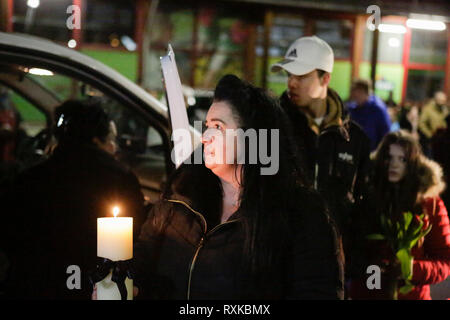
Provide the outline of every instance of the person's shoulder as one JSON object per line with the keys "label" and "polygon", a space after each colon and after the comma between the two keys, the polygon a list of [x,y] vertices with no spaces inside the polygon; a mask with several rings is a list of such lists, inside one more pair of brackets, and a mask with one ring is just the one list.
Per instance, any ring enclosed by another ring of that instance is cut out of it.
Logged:
{"label": "person's shoulder", "polygon": [[421,113],[426,112],[433,111],[435,104],[436,103],[432,100],[428,102],[429,103],[424,104],[422,108]]}
{"label": "person's shoulder", "polygon": [[131,172],[130,168],[126,165],[118,160],[112,155],[107,152],[100,149],[93,148],[91,151],[92,155],[91,159],[95,166],[98,166],[99,170],[105,170],[114,172],[118,174],[129,175]]}
{"label": "person's shoulder", "polygon": [[382,113],[387,112],[387,107],[383,100],[379,97],[375,95],[371,95],[369,98],[369,104],[375,112],[379,114]]}
{"label": "person's shoulder", "polygon": [[25,169],[19,172],[14,182],[17,184],[43,179],[45,180],[51,172],[52,163],[52,159],[50,158],[36,163]]}
{"label": "person's shoulder", "polygon": [[360,125],[356,122],[350,119],[349,119],[347,123],[347,126],[350,134],[350,138],[351,140],[355,140],[357,139],[368,143],[371,141],[370,140],[365,132]]}
{"label": "person's shoulder", "polygon": [[345,108],[350,112],[355,112],[357,107],[357,103],[353,101],[348,101],[344,104]]}

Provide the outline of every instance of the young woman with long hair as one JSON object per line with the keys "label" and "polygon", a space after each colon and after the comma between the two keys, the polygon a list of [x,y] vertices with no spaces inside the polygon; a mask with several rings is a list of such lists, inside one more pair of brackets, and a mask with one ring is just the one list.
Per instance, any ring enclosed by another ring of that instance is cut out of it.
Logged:
{"label": "young woman with long hair", "polygon": [[422,153],[418,141],[410,134],[402,130],[387,134],[380,144],[373,157],[372,199],[365,211],[361,212],[359,230],[362,238],[354,242],[364,244],[359,251],[353,252],[352,257],[359,261],[361,267],[360,274],[364,274],[366,268],[370,265],[379,265],[385,272],[382,277],[381,290],[367,290],[365,280],[369,275],[352,282],[352,299],[387,299],[388,278],[393,276],[398,278],[400,274],[399,264],[395,262],[394,254],[385,241],[375,240],[366,240],[369,234],[381,233],[381,216],[387,217],[394,223],[401,221],[402,215],[409,211],[416,216],[424,214],[424,225],[431,224],[431,231],[417,242],[412,249],[413,261],[413,271],[412,282],[414,289],[406,295],[399,294],[398,299],[431,299],[429,285],[445,280],[450,273],[450,228],[447,210],[439,195],[443,190],[445,186],[442,180],[442,169],[437,163],[425,157]]}

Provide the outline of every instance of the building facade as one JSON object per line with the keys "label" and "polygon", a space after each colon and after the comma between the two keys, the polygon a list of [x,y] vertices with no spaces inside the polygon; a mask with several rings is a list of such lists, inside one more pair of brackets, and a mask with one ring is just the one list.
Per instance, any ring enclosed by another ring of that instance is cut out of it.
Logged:
{"label": "building facade", "polygon": [[[380,28],[377,35],[368,28],[372,15],[366,10],[370,2],[338,1],[249,1],[137,0],[133,1],[79,0],[42,1],[38,8],[31,10],[26,0],[3,0],[2,5],[7,11],[8,23],[3,27],[11,31],[30,33],[66,44],[70,41],[75,48],[113,67],[151,92],[160,94],[162,90],[159,57],[166,52],[168,42],[173,46],[183,84],[198,89],[212,89],[219,78],[226,73],[233,73],[279,94],[285,86],[286,75],[280,72],[276,74],[270,72],[270,65],[281,58],[292,41],[301,36],[316,35],[329,43],[335,52],[335,63],[330,86],[338,91],[344,100],[349,97],[351,80],[355,78],[375,78],[375,91],[382,99],[387,99],[390,93],[396,103],[409,101],[421,102],[431,97],[435,91],[440,90],[450,93],[450,46],[448,41],[450,33],[449,16],[439,17],[444,23],[445,30],[428,30],[412,28],[407,22],[415,12],[428,13],[429,19],[435,19],[435,15],[450,12],[448,4],[444,1],[433,1],[435,6],[408,6],[409,1],[380,1],[381,21],[387,28]],[[66,8],[76,4],[81,10],[81,29],[67,29],[67,20],[71,17]],[[377,71],[371,75],[374,65]]]}

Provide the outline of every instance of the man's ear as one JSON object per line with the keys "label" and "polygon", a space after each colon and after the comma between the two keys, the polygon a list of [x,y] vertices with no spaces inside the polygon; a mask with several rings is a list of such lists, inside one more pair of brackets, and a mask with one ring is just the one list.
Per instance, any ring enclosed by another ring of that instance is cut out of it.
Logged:
{"label": "man's ear", "polygon": [[323,73],[323,75],[320,80],[321,80],[321,85],[324,86],[328,86],[331,79],[331,73],[326,72],[324,75]]}

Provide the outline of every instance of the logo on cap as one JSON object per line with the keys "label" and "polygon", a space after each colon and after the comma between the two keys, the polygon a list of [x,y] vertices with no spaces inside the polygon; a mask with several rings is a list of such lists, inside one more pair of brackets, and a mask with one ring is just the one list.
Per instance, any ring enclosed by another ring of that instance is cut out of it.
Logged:
{"label": "logo on cap", "polygon": [[297,58],[297,53],[296,49],[293,49],[290,53],[289,51],[288,57],[292,57]]}

